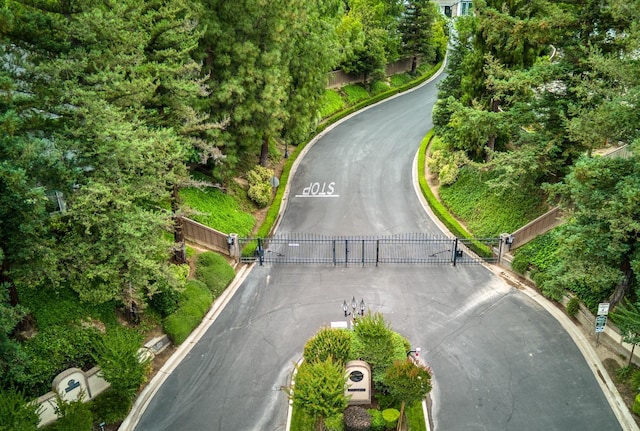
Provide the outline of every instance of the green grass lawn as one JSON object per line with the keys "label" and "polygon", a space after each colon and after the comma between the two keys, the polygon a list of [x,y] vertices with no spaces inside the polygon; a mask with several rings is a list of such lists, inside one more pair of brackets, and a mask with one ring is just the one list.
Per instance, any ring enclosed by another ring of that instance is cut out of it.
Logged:
{"label": "green grass lawn", "polygon": [[249,213],[243,210],[238,202],[233,196],[224,193],[220,190],[215,188],[206,188],[202,189],[194,188],[187,188],[180,191],[180,197],[183,201],[185,205],[191,209],[191,213],[186,214],[188,217],[205,225],[224,233],[236,233],[241,237],[249,236],[255,224],[255,218]]}

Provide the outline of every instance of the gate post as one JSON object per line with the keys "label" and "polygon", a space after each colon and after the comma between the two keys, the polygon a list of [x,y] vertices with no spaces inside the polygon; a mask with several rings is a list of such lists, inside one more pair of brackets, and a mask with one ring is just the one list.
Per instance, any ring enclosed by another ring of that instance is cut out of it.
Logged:
{"label": "gate post", "polygon": [[345,239],[345,266],[348,266],[349,259],[348,252],[349,254],[348,245],[349,240],[347,239]]}
{"label": "gate post", "polygon": [[458,238],[456,237],[454,242],[453,259],[453,266],[455,267],[458,254]]}
{"label": "gate post", "polygon": [[263,239],[262,238],[258,238],[258,244],[257,249],[259,261],[259,265],[262,266],[263,266],[264,258]]}
{"label": "gate post", "polygon": [[333,263],[335,267],[336,265],[336,241],[334,238],[332,242],[333,248],[332,250],[333,254]]}
{"label": "gate post", "polygon": [[376,260],[375,262],[377,268],[379,261],[379,245],[380,241],[378,238],[376,241]]}

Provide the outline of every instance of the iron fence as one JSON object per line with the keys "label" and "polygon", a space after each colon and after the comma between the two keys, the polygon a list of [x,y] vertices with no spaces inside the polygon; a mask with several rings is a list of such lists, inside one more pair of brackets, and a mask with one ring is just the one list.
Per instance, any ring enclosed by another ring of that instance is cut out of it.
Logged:
{"label": "iron fence", "polygon": [[[420,233],[409,234],[386,236],[326,236],[311,234],[292,234],[278,235],[266,238],[242,238],[238,240],[241,253],[240,259],[245,262],[257,261],[261,264],[322,264],[334,266],[344,265],[376,266],[380,264],[445,264],[495,262],[498,255],[491,251],[499,248],[500,238],[477,240],[461,240],[454,238],[441,237]],[[484,244],[488,253],[482,257],[473,252],[479,243]]]}

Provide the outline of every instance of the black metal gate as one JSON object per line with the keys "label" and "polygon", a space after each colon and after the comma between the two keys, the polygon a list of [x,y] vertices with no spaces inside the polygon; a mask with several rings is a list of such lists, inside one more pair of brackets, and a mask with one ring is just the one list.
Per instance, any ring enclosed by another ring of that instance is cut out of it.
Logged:
{"label": "black metal gate", "polygon": [[266,263],[297,264],[322,264],[336,266],[394,264],[464,264],[488,262],[495,262],[500,254],[500,238],[480,239],[464,239],[441,237],[420,233],[374,237],[360,236],[325,236],[310,234],[290,234],[278,235],[266,238],[239,238],[242,262],[258,261],[261,265]]}

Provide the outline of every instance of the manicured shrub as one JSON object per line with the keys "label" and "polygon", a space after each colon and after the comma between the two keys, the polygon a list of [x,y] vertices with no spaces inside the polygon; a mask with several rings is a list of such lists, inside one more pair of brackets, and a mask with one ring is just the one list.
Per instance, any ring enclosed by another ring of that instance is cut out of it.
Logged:
{"label": "manicured shrub", "polygon": [[127,416],[132,406],[133,400],[127,395],[112,389],[109,389],[98,396],[91,401],[90,406],[95,422],[105,422],[105,424],[115,424],[124,420]]}
{"label": "manicured shrub", "polygon": [[148,301],[150,306],[159,313],[161,317],[166,317],[177,310],[178,306],[178,302],[180,297],[180,292],[174,289],[168,288],[165,290],[161,290],[154,294]]}
{"label": "manicured shrub", "polygon": [[344,412],[344,417],[345,431],[369,431],[371,427],[371,416],[365,408],[358,406],[349,406]]}
{"label": "manicured shrub", "polygon": [[569,316],[574,317],[577,315],[580,309],[580,302],[579,298],[575,297],[571,297],[566,306],[566,311]]}
{"label": "manicured shrub", "polygon": [[189,335],[200,323],[213,302],[213,297],[207,286],[203,282],[196,280],[190,280],[186,285],[181,297],[178,310],[163,320],[163,328],[174,344],[178,345],[182,343]]}
{"label": "manicured shrub", "polygon": [[382,414],[385,424],[387,430],[392,430],[396,428],[398,420],[400,416],[400,412],[397,409],[392,408],[383,410]]}
{"label": "manicured shrub", "polygon": [[305,345],[303,354],[305,361],[309,362],[320,361],[325,361],[330,357],[337,363],[344,365],[347,362],[350,351],[351,339],[351,332],[343,329],[337,329],[325,327],[317,332],[313,337],[309,339]]}
{"label": "manicured shrub", "polygon": [[376,409],[367,409],[371,417],[371,426],[370,431],[385,431],[386,424],[381,411]]}
{"label": "manicured shrub", "polygon": [[204,283],[208,287],[214,298],[219,297],[235,276],[235,272],[223,256],[213,252],[205,252],[198,255],[197,259],[195,275],[196,279]]}
{"label": "manicured shrub", "polygon": [[327,418],[324,423],[324,427],[326,431],[344,431],[345,428],[343,414],[340,414]]}
{"label": "manicured shrub", "polygon": [[247,173],[247,177],[249,184],[248,196],[258,207],[263,208],[267,206],[271,201],[273,192],[273,188],[270,181],[274,174],[273,170],[260,166],[256,166],[255,168]]}

